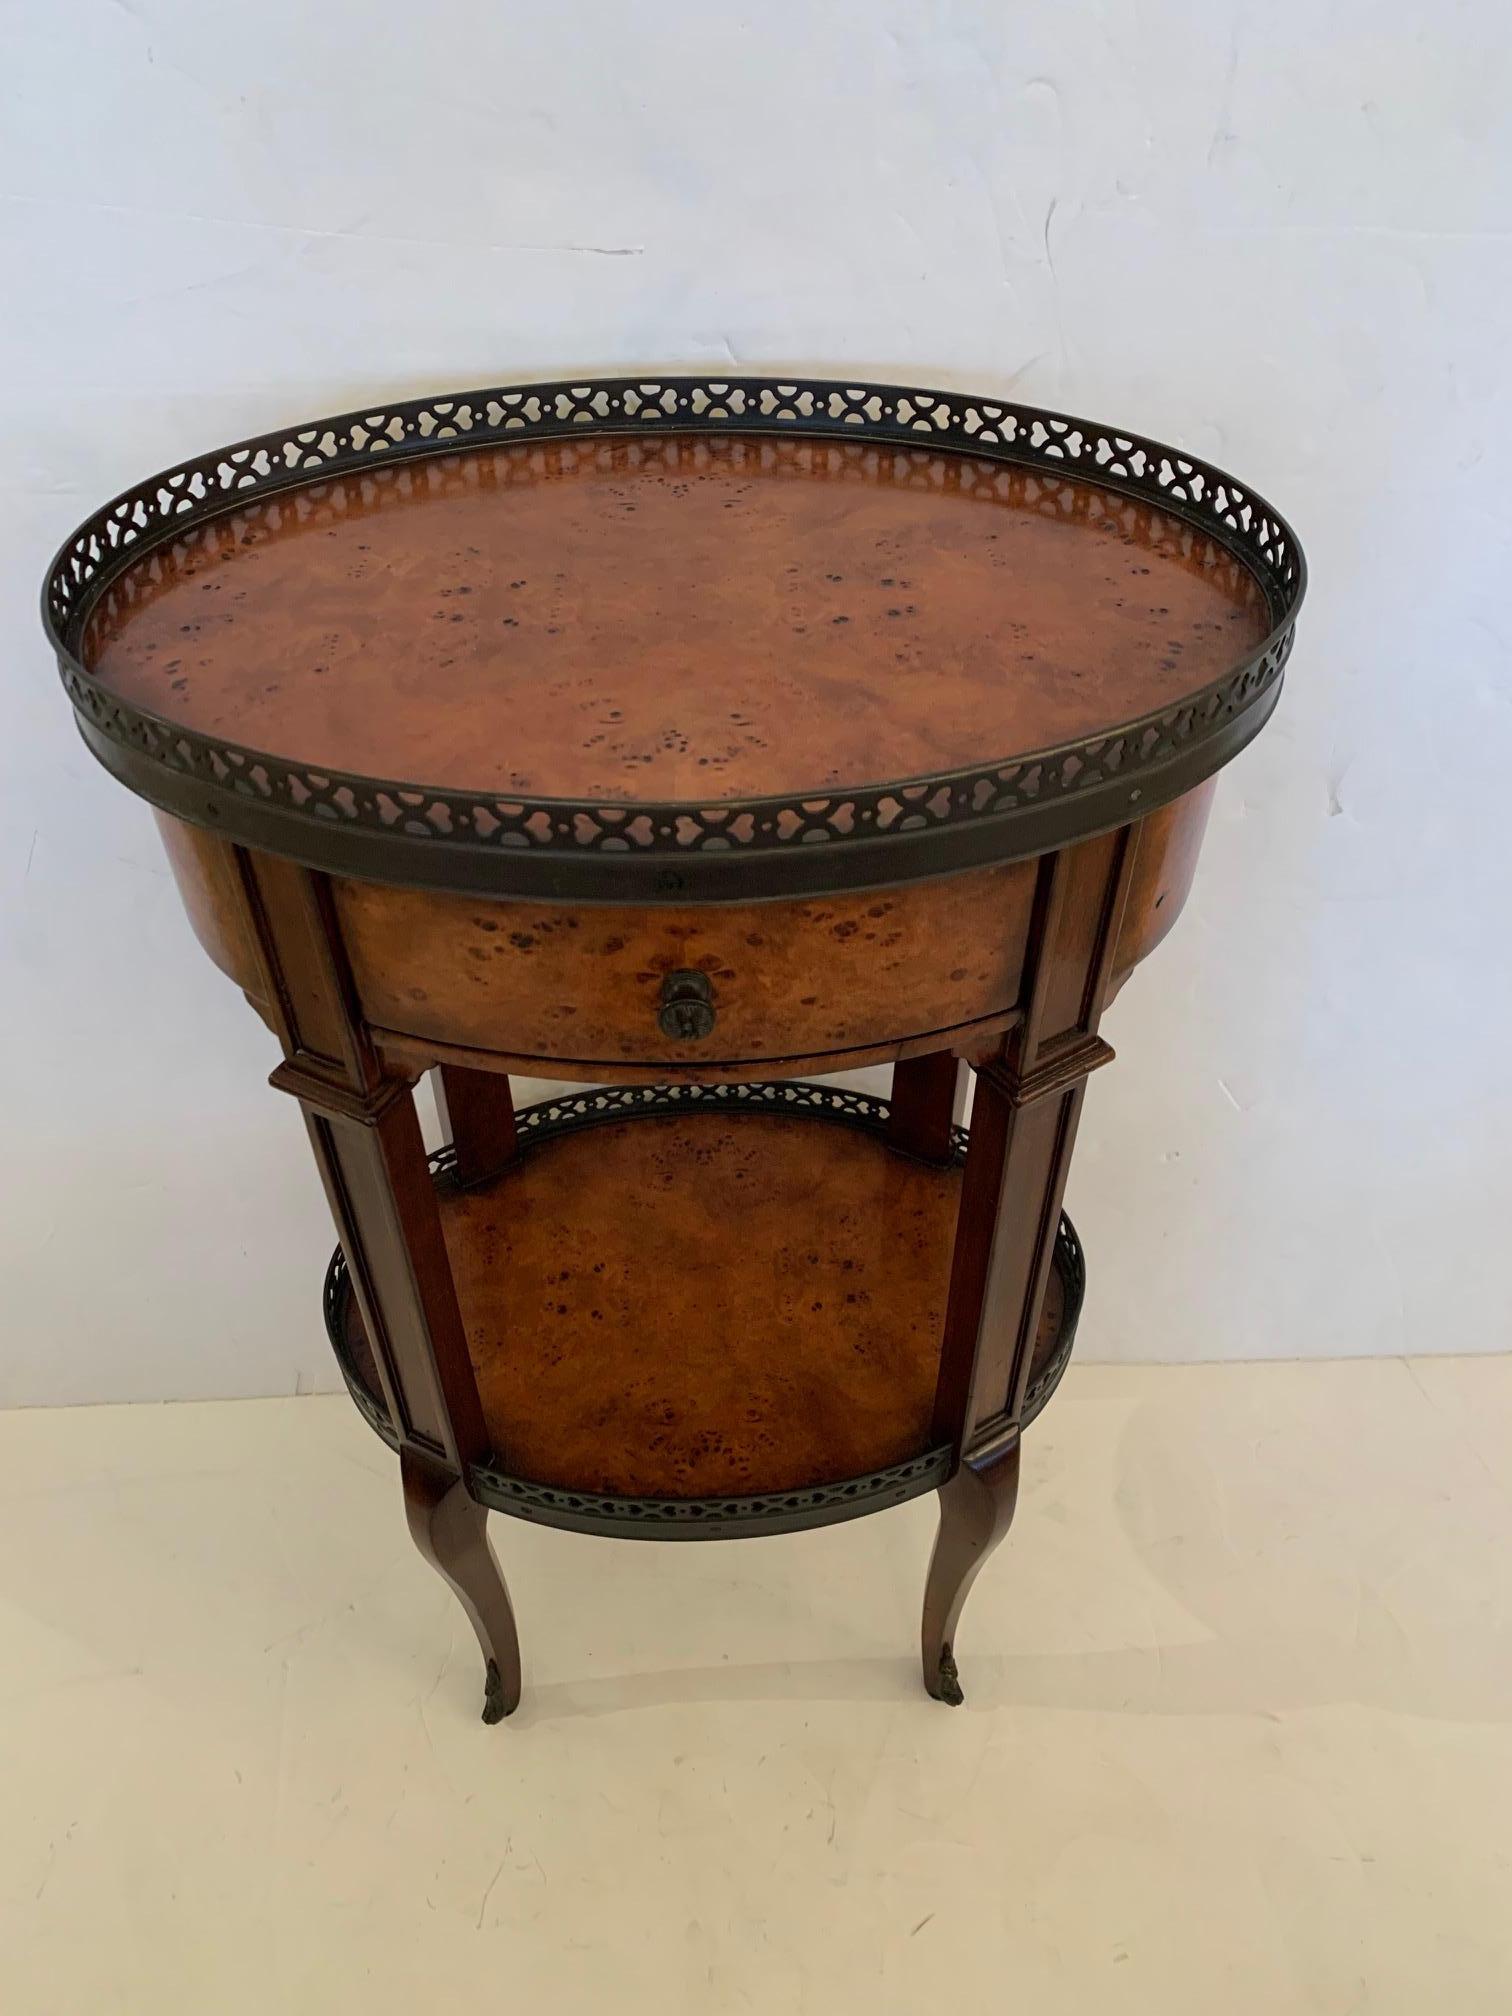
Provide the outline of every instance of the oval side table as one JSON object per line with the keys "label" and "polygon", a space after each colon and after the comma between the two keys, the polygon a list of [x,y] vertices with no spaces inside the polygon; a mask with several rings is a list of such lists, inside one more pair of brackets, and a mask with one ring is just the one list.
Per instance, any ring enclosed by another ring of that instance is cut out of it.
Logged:
{"label": "oval side table", "polygon": [[[840,1521],[938,1489],[941,1518],[923,1601],[923,1680],[937,1699],[961,1700],[954,1642],[970,1582],[1013,1517],[1021,1436],[1065,1369],[1082,1300],[1083,1258],[1061,1202],[1087,1076],[1112,1057],[1099,1022],[1117,987],[1171,926],[1188,892],[1216,771],[1257,733],[1276,703],[1305,579],[1297,541],[1273,508],[1217,468],[1139,437],[991,398],[813,381],[673,377],[492,388],[345,415],[225,448],[145,481],[92,516],[63,547],[45,585],[44,616],[85,741],[108,770],[152,804],[195,932],[282,1045],[272,1082],[300,1103],[341,1241],[324,1292],[329,1335],[358,1407],[398,1454],[412,1535],[464,1604],[486,1660],[485,1721],[509,1713],[521,1691],[515,1620],[486,1532],[486,1510],[600,1534],[723,1539]],[[427,1158],[411,1095],[433,1070],[450,1145]],[[582,1081],[590,1090],[515,1112],[511,1072]],[[888,1101],[808,1079],[889,1061]],[[969,1137],[959,1124],[963,1064],[977,1077]]]}

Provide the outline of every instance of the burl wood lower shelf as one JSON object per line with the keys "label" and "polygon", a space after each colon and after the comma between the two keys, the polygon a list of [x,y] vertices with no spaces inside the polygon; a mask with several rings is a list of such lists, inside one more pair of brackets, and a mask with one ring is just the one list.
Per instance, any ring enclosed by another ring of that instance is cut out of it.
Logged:
{"label": "burl wood lower shelf", "polygon": [[[553,1523],[617,1530],[771,1530],[847,1516],[937,1485],[950,1455],[931,1447],[930,1426],[966,1137],[951,1167],[916,1162],[885,1145],[886,1103],[830,1088],[791,1083],[720,1088],[616,1088],[538,1106],[519,1116],[520,1158],[486,1186],[462,1192],[438,1156],[443,1226],[495,1460],[474,1475],[484,1502]],[[1042,1405],[1067,1356],[1081,1296],[1080,1257],[1065,1225],[1035,1351],[1034,1404]],[[388,1426],[370,1344],[338,1258],[328,1284],[328,1321],[355,1394],[380,1433]]]}

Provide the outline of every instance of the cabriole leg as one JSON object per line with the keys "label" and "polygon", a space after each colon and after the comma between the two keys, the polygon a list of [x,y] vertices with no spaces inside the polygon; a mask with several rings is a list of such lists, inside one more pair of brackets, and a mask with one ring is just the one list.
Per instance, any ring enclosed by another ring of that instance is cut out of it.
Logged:
{"label": "cabriole leg", "polygon": [[[285,1055],[271,1082],[300,1101],[364,1324],[389,1420],[397,1432],[408,1521],[416,1544],[456,1594],[476,1631],[486,1664],[485,1721],[498,1721],[518,1703],[520,1689],[519,1650],[509,1596],[487,1540],[485,1510],[469,1497],[464,1479],[489,1452],[489,1441],[410,1083],[384,1071],[360,1011],[326,879],[290,862],[237,850],[247,918],[264,969],[265,987]],[[507,1079],[481,1089],[470,1072],[461,1075],[459,1103],[467,1137],[458,1155],[481,1161],[513,1147]]]}
{"label": "cabriole leg", "polygon": [[990,1055],[975,1059],[976,1089],[956,1230],[933,1425],[934,1439],[956,1449],[960,1466],[940,1492],[940,1526],[926,1582],[922,1630],[923,1673],[929,1694],[956,1705],[962,1697],[953,1651],[956,1630],[967,1593],[987,1556],[1009,1527],[1017,1496],[1020,1432],[1035,1343],[1049,1279],[1064,1187],[1088,1075],[1113,1055],[1097,1032],[1134,858],[1136,830],[1128,828],[1041,858],[1025,963],[1022,1018]]}
{"label": "cabriole leg", "polygon": [[969,1458],[939,1491],[940,1521],[927,1575],[921,1630],[921,1648],[925,1688],[931,1696],[954,1706],[964,1701],[953,1650],[964,1604],[979,1570],[1011,1525],[1017,1499],[1021,1444],[1016,1434],[1004,1449]]}
{"label": "cabriole leg", "polygon": [[520,1701],[522,1680],[518,1635],[507,1587],[486,1533],[486,1510],[468,1495],[463,1481],[407,1449],[401,1452],[401,1469],[408,1524],[417,1548],[452,1588],[474,1628],[485,1662],[485,1691],[482,1720],[492,1725],[512,1713]]}

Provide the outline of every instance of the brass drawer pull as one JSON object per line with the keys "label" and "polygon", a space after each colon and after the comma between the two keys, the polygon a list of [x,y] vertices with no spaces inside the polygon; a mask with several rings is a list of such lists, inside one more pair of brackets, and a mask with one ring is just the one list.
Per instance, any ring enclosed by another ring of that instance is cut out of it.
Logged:
{"label": "brass drawer pull", "polygon": [[662,1034],[671,1040],[684,1043],[703,1040],[713,1031],[716,1018],[710,983],[706,975],[698,971],[684,970],[666,974],[662,984],[658,1023]]}

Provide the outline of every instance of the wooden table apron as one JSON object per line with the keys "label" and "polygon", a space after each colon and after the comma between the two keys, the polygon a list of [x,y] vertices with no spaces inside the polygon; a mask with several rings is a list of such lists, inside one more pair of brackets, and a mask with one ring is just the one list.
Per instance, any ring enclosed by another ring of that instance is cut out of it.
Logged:
{"label": "wooden table apron", "polygon": [[[1304,577],[1285,522],[1228,476],[1151,443],[1007,403],[875,387],[673,379],[509,389],[353,415],[202,458],[108,505],[65,546],[49,579],[45,613],[86,739],[112,770],[153,803],[195,933],[279,1038],[274,1085],[299,1100],[341,1242],[326,1300],[334,1344],[363,1412],[399,1453],[411,1532],[467,1609],[486,1660],[485,1720],[510,1712],[522,1687],[515,1617],[484,1527],[489,1507],[590,1531],[718,1537],[824,1523],[939,1489],[940,1526],[925,1585],[921,1646],[928,1692],[961,1699],[954,1649],[965,1594],[1014,1512],[1022,1432],[1063,1370],[1080,1303],[1080,1253],[1061,1206],[1088,1076],[1111,1058],[1100,1021],[1122,981],[1169,929],[1188,893],[1217,770],[1274,706]],[[432,682],[449,649],[519,685],[533,726],[500,776],[380,784],[331,762],[342,714],[382,754],[361,682],[381,676],[418,709],[403,652],[423,652]],[[312,583],[257,721],[266,738],[301,720],[305,748],[236,747],[222,667],[278,639],[301,568]],[[958,750],[956,770],[871,786],[803,747],[782,793],[783,711],[808,736],[830,721],[848,763]],[[646,627],[735,661],[707,683],[676,670],[669,701],[614,638]],[[418,585],[362,653],[345,653],[342,607],[389,595],[414,553]],[[753,789],[697,802],[654,792],[712,754]],[[929,705],[856,716],[862,697],[931,678],[930,651],[959,666]],[[739,1334],[712,1340],[704,1248],[722,1239]],[[807,1085],[804,1074],[892,1062],[890,1102]],[[511,1071],[608,1088],[515,1113]],[[434,1069],[449,1149],[426,1156],[412,1090]],[[1008,686],[977,643],[997,630],[1004,567],[1025,612],[992,648],[1020,667]],[[731,545],[728,576],[692,534],[677,558],[691,491]],[[765,717],[756,669],[779,620],[781,708]],[[1078,607],[1112,664],[1077,685]],[[1070,729],[1054,747],[1013,739],[1012,708]],[[963,1063],[977,1079],[969,1137],[958,1128]],[[626,1249],[647,1238],[682,1256],[671,1268]],[[741,1284],[743,1223],[766,1277]],[[1155,707],[1119,712],[1120,680]],[[632,1193],[619,1233],[613,1183]]]}

